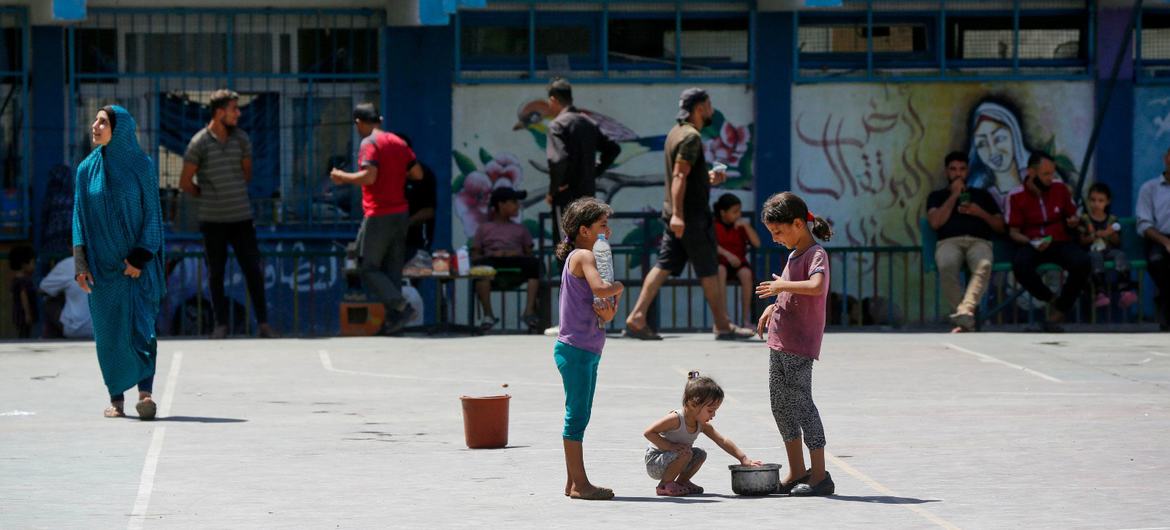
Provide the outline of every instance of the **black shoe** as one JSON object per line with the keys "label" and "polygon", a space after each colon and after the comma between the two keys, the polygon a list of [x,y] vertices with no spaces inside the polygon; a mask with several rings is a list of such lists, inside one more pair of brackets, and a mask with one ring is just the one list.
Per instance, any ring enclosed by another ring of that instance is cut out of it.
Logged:
{"label": "black shoe", "polygon": [[798,484],[793,487],[790,493],[791,496],[803,497],[812,496],[826,496],[833,495],[835,491],[835,485],[831,478],[831,475],[826,470],[825,478],[814,486],[804,483]]}
{"label": "black shoe", "polygon": [[388,336],[400,333],[405,326],[416,316],[416,312],[412,306],[408,304],[402,309],[395,311],[387,315],[385,321],[377,334],[383,336]]}
{"label": "black shoe", "polygon": [[807,474],[802,477],[796,479],[790,483],[786,484],[780,482],[777,488],[777,493],[783,495],[789,495],[796,486],[807,482],[811,475]]}

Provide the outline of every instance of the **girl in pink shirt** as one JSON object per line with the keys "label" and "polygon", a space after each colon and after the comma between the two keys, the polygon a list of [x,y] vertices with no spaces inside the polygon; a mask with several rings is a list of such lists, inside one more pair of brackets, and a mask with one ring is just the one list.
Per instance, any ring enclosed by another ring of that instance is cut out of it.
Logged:
{"label": "girl in pink shirt", "polygon": [[[824,448],[826,444],[822,422],[811,394],[812,367],[819,354],[825,326],[827,294],[830,286],[828,254],[813,238],[828,241],[833,233],[828,222],[812,214],[803,200],[792,192],[772,195],[762,207],[762,219],[774,242],[792,250],[782,274],[757,286],[756,293],[761,298],[776,297],[776,301],[765,310],[757,323],[757,332],[762,336],[767,331],[767,343],[770,350],[770,392],[773,415],[785,444],[789,465],[788,477],[781,484],[780,491],[795,496],[821,496],[834,494],[835,486],[825,467]],[[811,469],[806,470],[803,456],[802,440],[809,450]]]}

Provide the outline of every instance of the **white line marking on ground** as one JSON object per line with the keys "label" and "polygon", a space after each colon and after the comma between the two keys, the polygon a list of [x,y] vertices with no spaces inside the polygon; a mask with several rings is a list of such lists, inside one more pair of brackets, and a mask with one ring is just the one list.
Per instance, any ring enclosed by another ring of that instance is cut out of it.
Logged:
{"label": "white line marking on ground", "polygon": [[1051,382],[1062,383],[1063,381],[1057,378],[1029,368],[1002,360],[992,356],[965,348],[949,343],[942,343],[943,346],[978,357],[983,361],[1002,365],[1023,371],[1027,373]]}
{"label": "white line marking on ground", "polygon": [[[1148,351],[1145,353],[1152,355],[1166,357],[1170,357],[1170,354],[1159,352],[1152,351]],[[1170,527],[1166,527],[1166,528],[1170,528]]]}
{"label": "white line marking on ground", "polygon": [[[894,498],[901,498],[902,496],[830,453],[825,450],[826,465],[831,465],[845,472],[880,494]],[[937,525],[942,528],[949,530],[961,530],[957,526],[927,510],[916,505],[903,503],[897,505],[907,509]],[[762,416],[756,416],[761,421],[774,426],[773,419]]]}
{"label": "white line marking on ground", "polygon": [[[140,480],[138,492],[128,525],[128,530],[137,530],[142,528],[146,515],[152,493],[154,481],[165,435],[166,426],[155,426],[146,456]],[[163,418],[169,417],[171,406],[177,395],[176,386],[182,359],[182,352],[176,352],[173,356],[165,387],[168,396],[162,399],[156,417]]]}
{"label": "white line marking on ground", "polygon": [[[872,489],[884,495],[891,497],[901,497],[888,488],[847,463],[826,451],[825,452],[826,460],[831,463],[836,467],[864,483]],[[901,506],[921,516],[935,524],[943,528],[950,530],[959,530],[957,526],[925,509],[915,505],[909,504],[898,504]]]}

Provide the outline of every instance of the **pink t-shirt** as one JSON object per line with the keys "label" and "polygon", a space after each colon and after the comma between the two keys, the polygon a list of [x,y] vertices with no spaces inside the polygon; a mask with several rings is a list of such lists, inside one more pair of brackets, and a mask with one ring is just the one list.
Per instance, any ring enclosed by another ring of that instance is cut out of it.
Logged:
{"label": "pink t-shirt", "polygon": [[829,280],[829,260],[826,250],[818,244],[814,244],[799,255],[791,254],[780,278],[787,281],[802,281],[810,279],[814,274],[824,274],[825,294],[817,296],[801,295],[785,292],[778,295],[775,304],[776,308],[768,324],[768,335],[767,344],[770,349],[807,357],[818,360],[826,321],[826,304]]}
{"label": "pink t-shirt", "polygon": [[473,246],[479,248],[485,256],[491,256],[502,253],[522,253],[533,245],[533,238],[527,228],[522,224],[511,222],[500,222],[492,220],[479,225],[473,239]]}

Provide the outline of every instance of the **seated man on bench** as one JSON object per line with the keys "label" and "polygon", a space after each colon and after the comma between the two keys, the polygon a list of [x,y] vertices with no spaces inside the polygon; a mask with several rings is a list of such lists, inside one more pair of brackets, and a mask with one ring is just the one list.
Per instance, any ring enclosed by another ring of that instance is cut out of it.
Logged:
{"label": "seated man on bench", "polygon": [[[1028,162],[1027,175],[1024,184],[1011,192],[1008,198],[1007,215],[1010,238],[1019,245],[1013,260],[1013,275],[1034,298],[1051,304],[1051,311],[1040,329],[1049,332],[1063,332],[1060,324],[1088,283],[1091,265],[1089,256],[1072,238],[1079,221],[1069,188],[1063,182],[1055,181],[1055,164],[1049,155],[1034,150]],[[1037,268],[1044,263],[1056,264],[1068,273],[1059,297],[1055,295],[1043,282]]]}
{"label": "seated man on bench", "polygon": [[1158,290],[1156,299],[1158,320],[1161,331],[1170,331],[1170,149],[1163,156],[1165,171],[1156,178],[1145,182],[1140,189],[1136,208],[1137,232],[1144,237],[1149,272]]}
{"label": "seated man on bench", "polygon": [[[501,187],[492,191],[489,202],[492,219],[479,225],[474,236],[471,251],[472,263],[476,265],[487,265],[499,269],[519,269],[521,278],[527,282],[527,301],[523,316],[524,322],[531,328],[539,328],[540,320],[536,313],[536,304],[538,295],[540,263],[533,253],[533,238],[525,226],[512,220],[520,210],[519,201],[527,197],[527,192],[507,187]],[[492,280],[476,280],[475,288],[484,313],[480,328],[487,331],[498,323],[491,305]]]}
{"label": "seated man on bench", "polygon": [[[1004,231],[1004,219],[993,196],[985,190],[967,187],[968,167],[967,153],[953,151],[944,158],[949,186],[929,194],[927,202],[927,219],[938,238],[935,254],[943,297],[948,307],[954,310],[948,317],[954,325],[953,333],[973,331],[976,327],[976,309],[986,289],[992,271],[993,257],[992,239]],[[971,273],[965,290],[960,279],[960,270],[965,263]]]}

